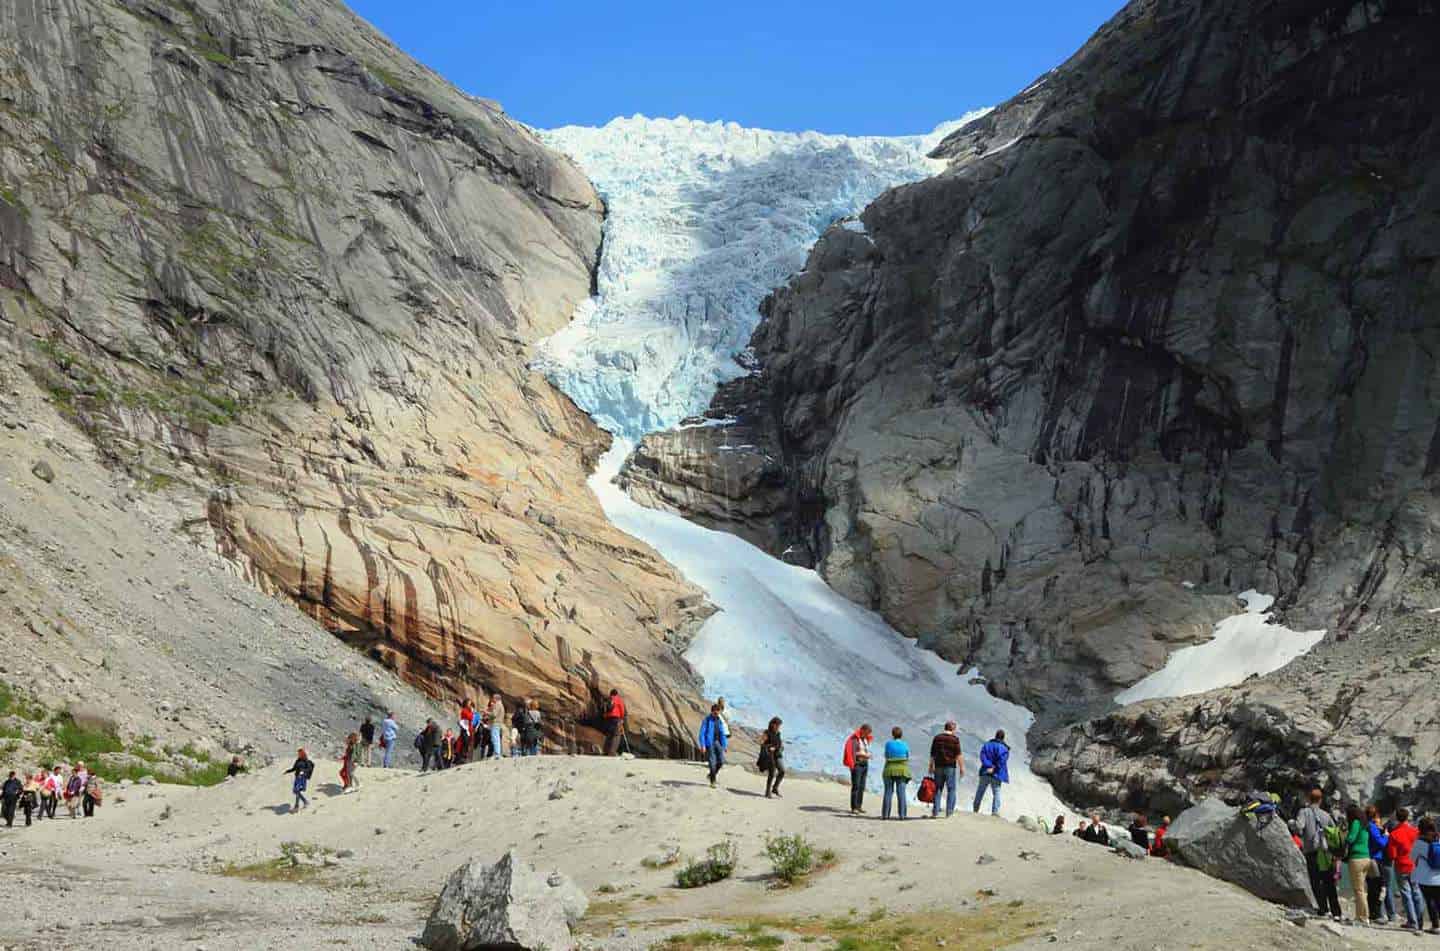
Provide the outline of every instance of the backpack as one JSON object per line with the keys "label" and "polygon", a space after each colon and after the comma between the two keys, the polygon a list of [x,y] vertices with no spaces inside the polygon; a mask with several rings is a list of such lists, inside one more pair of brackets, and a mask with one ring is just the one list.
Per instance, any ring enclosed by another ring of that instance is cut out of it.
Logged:
{"label": "backpack", "polygon": [[103,789],[99,780],[97,777],[91,776],[86,786],[86,792],[97,804],[101,802],[103,798]]}
{"label": "backpack", "polygon": [[935,798],[937,786],[935,779],[931,776],[926,775],[921,781],[917,795],[918,801],[924,803],[933,803]]}
{"label": "backpack", "polygon": [[424,731],[422,731],[416,735],[413,745],[415,750],[422,751],[424,747]]}
{"label": "backpack", "polygon": [[1343,860],[1348,853],[1348,847],[1346,842],[1347,834],[1346,829],[1339,823],[1335,823],[1324,829],[1324,843],[1325,849],[1334,859]]}

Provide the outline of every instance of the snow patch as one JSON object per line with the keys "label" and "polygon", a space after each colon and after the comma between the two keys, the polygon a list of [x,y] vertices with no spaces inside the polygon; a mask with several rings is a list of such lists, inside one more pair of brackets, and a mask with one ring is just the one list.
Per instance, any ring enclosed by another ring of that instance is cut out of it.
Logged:
{"label": "snow patch", "polygon": [[1215,636],[1206,643],[1179,649],[1171,654],[1163,668],[1116,695],[1116,703],[1123,704],[1163,697],[1180,697],[1240,683],[1251,675],[1274,671],[1307,652],[1324,638],[1325,630],[1297,632],[1270,622],[1269,612],[1275,597],[1248,590],[1238,596],[1245,608],[1244,612],[1221,621],[1216,627]]}

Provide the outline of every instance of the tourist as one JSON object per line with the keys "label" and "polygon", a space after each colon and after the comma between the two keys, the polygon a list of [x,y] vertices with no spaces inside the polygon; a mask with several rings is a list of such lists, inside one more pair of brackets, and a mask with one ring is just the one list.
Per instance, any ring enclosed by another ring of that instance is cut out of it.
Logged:
{"label": "tourist", "polygon": [[381,726],[382,767],[387,769],[392,768],[397,740],[399,733],[399,726],[392,712],[387,712]]}
{"label": "tourist", "polygon": [[432,718],[427,718],[424,726],[418,735],[415,742],[416,748],[420,755],[421,761],[420,771],[424,772],[429,771],[433,760],[438,765],[438,758],[440,742],[439,728]]}
{"label": "tourist", "polygon": [[352,732],[347,736],[341,763],[340,775],[342,786],[342,792],[359,788],[358,771],[358,756],[360,741],[358,733]]}
{"label": "tourist", "polygon": [[1434,819],[1427,816],[1420,819],[1418,826],[1418,838],[1412,848],[1411,857],[1414,867],[1411,879],[1413,884],[1419,887],[1424,905],[1428,912],[1430,924],[1429,932],[1433,934],[1440,933],[1440,833]]}
{"label": "tourist", "polygon": [[1131,841],[1145,851],[1149,852],[1151,835],[1148,826],[1148,817],[1142,813],[1136,813],[1128,831]]}
{"label": "tourist", "polygon": [[873,732],[870,724],[862,724],[846,739],[843,751],[842,762],[850,771],[851,786],[850,805],[850,814],[864,814],[863,799],[868,775],[868,767],[870,756],[870,742],[873,737]]}
{"label": "tourist", "polygon": [[95,809],[103,803],[103,786],[98,775],[92,773],[87,776],[82,795],[82,809],[84,817],[89,818],[94,816]]}
{"label": "tourist", "polygon": [[730,737],[731,733],[730,725],[728,721],[728,711],[726,705],[725,697],[718,697],[716,701],[722,729],[727,742]]}
{"label": "tourist", "polygon": [[991,815],[998,815],[1001,807],[1001,786],[1009,781],[1008,772],[1008,760],[1010,749],[1006,743],[1004,730],[998,730],[994,738],[982,746],[980,753],[980,773],[973,805],[973,812],[979,813],[986,789],[992,790],[992,802]]}
{"label": "tourist", "polygon": [[361,756],[364,767],[368,768],[372,767],[372,752],[375,739],[376,729],[371,716],[367,715],[358,729],[361,743]]}
{"label": "tourist", "polygon": [[505,710],[502,698],[499,693],[493,693],[487,706],[485,718],[489,728],[488,738],[490,749],[488,754],[490,758],[499,758],[503,756],[502,735],[505,723]]}
{"label": "tourist", "polygon": [[1111,844],[1108,829],[1101,819],[1099,813],[1091,815],[1090,837],[1087,841],[1107,847]]}
{"label": "tourist", "polygon": [[454,729],[447,728],[441,739],[438,754],[438,768],[447,769],[456,764],[456,755],[457,743]]}
{"label": "tourist", "polygon": [[1342,916],[1337,893],[1334,858],[1327,841],[1326,830],[1336,826],[1333,818],[1323,807],[1323,794],[1320,788],[1312,788],[1308,795],[1308,803],[1300,810],[1297,818],[1300,829],[1301,846],[1305,859],[1318,914],[1323,915],[1328,912],[1332,918],[1338,919]]}
{"label": "tourist", "polygon": [[892,791],[896,799],[898,819],[907,819],[907,786],[911,778],[908,744],[904,742],[902,728],[896,725],[892,730],[892,737],[884,746],[884,766],[882,770],[884,789],[882,800],[882,820],[890,817]]}
{"label": "tourist", "polygon": [[1373,862],[1370,856],[1369,836],[1365,823],[1365,814],[1359,805],[1351,803],[1346,810],[1345,860],[1351,879],[1355,907],[1353,916],[1356,921],[1363,924],[1370,921],[1367,882]]}
{"label": "tourist", "polygon": [[761,738],[761,748],[757,765],[766,775],[765,798],[782,798],[778,788],[785,775],[783,760],[784,743],[781,732],[782,719],[774,716],[769,722],[765,731]]}
{"label": "tourist", "polygon": [[64,789],[63,797],[69,818],[76,819],[88,775],[84,762],[77,762]]}
{"label": "tourist", "polygon": [[[17,777],[16,770],[11,770],[0,789],[0,816],[8,827],[12,827],[16,811],[23,793],[23,784]],[[30,825],[28,815],[26,824]]]}
{"label": "tourist", "polygon": [[227,767],[227,778],[231,778],[239,775],[244,769],[242,758],[238,755],[234,755]]}
{"label": "tourist", "polygon": [[606,756],[617,755],[623,735],[626,716],[626,708],[618,689],[611,689],[603,719],[604,723],[605,737],[603,751]]}
{"label": "tourist", "polygon": [[461,701],[458,718],[460,742],[467,748],[466,753],[475,746],[474,737],[475,711],[471,704],[471,700],[467,698]]}
{"label": "tourist", "polygon": [[543,735],[543,721],[538,699],[530,698],[526,704],[523,713],[523,718],[519,731],[523,756],[539,756]]}
{"label": "tourist", "polygon": [[1160,825],[1155,831],[1150,848],[1149,853],[1152,857],[1161,858],[1168,858],[1168,847],[1165,843],[1165,838],[1168,834],[1171,817],[1167,815],[1162,817],[1162,821]]}
{"label": "tourist", "polygon": [[1389,836],[1390,840],[1387,852],[1394,870],[1396,885],[1405,919],[1404,928],[1419,931],[1423,926],[1422,912],[1423,898],[1418,887],[1413,882],[1415,863],[1411,856],[1419,832],[1417,828],[1409,822],[1410,814],[1406,808],[1400,806],[1395,813],[1396,824]]}
{"label": "tourist", "polygon": [[299,748],[296,759],[293,764],[284,774],[293,774],[292,791],[295,797],[292,807],[292,814],[309,805],[309,801],[304,794],[314,770],[314,763],[309,758],[305,748]]}
{"label": "tourist", "polygon": [[1393,920],[1393,901],[1388,911],[1388,918],[1382,899],[1382,891],[1387,881],[1389,868],[1385,858],[1389,840],[1388,835],[1378,822],[1379,814],[1377,806],[1372,804],[1366,807],[1365,820],[1369,856],[1373,864],[1370,869],[1370,874],[1365,883],[1370,921],[1379,923],[1384,917],[1387,923]]}
{"label": "tourist", "polygon": [[1057,815],[1051,830],[1051,835],[1063,835],[1066,831],[1065,826],[1066,820],[1064,815]]}
{"label": "tourist", "polygon": [[41,782],[38,790],[37,819],[49,818],[54,819],[60,791],[58,774],[49,768],[43,768],[41,772]]}
{"label": "tourist", "polygon": [[710,787],[715,788],[718,774],[725,761],[724,756],[728,741],[723,729],[718,704],[712,704],[711,711],[702,723],[698,737],[698,741],[701,752],[706,755],[709,767],[708,777]]}
{"label": "tourist", "polygon": [[1088,822],[1085,818],[1081,818],[1077,828],[1072,834],[1083,841],[1091,841],[1091,835]]}
{"label": "tourist", "polygon": [[955,811],[958,792],[958,780],[964,776],[964,766],[960,740],[957,733],[957,723],[951,719],[945,723],[942,732],[936,735],[932,740],[929,756],[929,772],[934,778],[936,786],[932,806],[931,818],[940,816],[942,790],[945,797],[945,814],[948,819]]}

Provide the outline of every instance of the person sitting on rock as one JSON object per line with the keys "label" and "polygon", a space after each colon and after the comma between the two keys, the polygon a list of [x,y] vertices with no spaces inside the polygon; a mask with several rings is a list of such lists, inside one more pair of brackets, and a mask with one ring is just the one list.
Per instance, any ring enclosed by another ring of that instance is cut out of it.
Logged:
{"label": "person sitting on rock", "polygon": [[304,794],[314,770],[314,763],[309,758],[305,748],[299,748],[294,763],[284,774],[293,774],[292,791],[295,798],[292,807],[292,813],[308,806],[309,801]]}

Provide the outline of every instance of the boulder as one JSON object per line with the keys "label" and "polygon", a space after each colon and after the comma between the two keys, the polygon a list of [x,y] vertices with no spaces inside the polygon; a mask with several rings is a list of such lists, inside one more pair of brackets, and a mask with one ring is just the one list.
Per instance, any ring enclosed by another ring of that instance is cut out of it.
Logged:
{"label": "boulder", "polygon": [[433,951],[476,951],[480,949],[545,949],[559,951],[576,947],[570,929],[583,916],[589,905],[583,892],[562,874],[541,875],[511,850],[492,866],[473,860],[452,873],[433,907],[419,943]]}
{"label": "boulder", "polygon": [[1208,798],[1180,814],[1171,825],[1166,840],[1171,852],[1184,863],[1213,876],[1234,883],[1261,898],[1293,907],[1305,908],[1314,906],[1304,858],[1292,841],[1284,821],[1277,816],[1254,818],[1240,815],[1235,808],[1218,799]]}
{"label": "boulder", "polygon": [[1122,836],[1111,839],[1111,845],[1114,853],[1133,859],[1145,859],[1148,854],[1146,850],[1127,837]]}
{"label": "boulder", "polygon": [[99,707],[90,704],[79,702],[72,702],[66,706],[66,712],[75,725],[83,730],[104,733],[118,737],[119,729],[117,721],[109,714]]}

